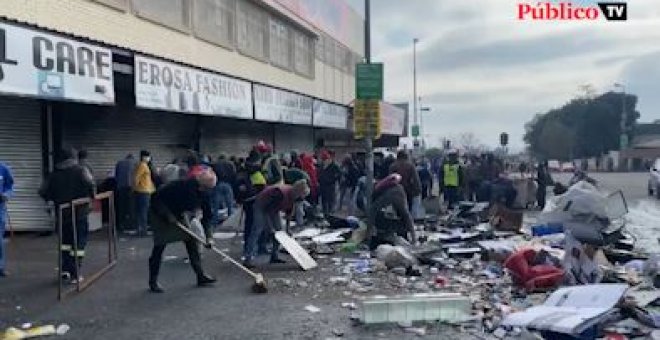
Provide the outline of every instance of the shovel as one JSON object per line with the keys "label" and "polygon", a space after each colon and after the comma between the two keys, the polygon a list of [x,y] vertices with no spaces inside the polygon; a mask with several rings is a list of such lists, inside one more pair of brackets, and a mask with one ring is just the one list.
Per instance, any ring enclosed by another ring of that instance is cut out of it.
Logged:
{"label": "shovel", "polygon": [[[254,278],[255,282],[252,287],[252,291],[256,293],[267,293],[267,287],[263,275],[259,273],[256,273],[247,268],[224,252],[220,250],[214,245],[210,247],[214,252],[226,259],[243,271]],[[206,244],[205,240],[204,240],[198,235],[179,222],[176,222],[176,224],[180,229],[193,238],[202,244]]]}

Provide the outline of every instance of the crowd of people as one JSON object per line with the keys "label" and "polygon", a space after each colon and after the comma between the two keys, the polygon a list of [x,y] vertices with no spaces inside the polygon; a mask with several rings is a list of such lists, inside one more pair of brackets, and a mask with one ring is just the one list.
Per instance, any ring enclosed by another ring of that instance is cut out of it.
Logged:
{"label": "crowd of people", "polygon": [[[155,292],[163,292],[157,280],[162,254],[168,242],[183,241],[200,286],[211,284],[214,280],[202,271],[198,245],[179,228],[184,227],[198,230],[208,246],[213,244],[212,232],[239,207],[244,228],[243,262],[246,266],[253,267],[258,254],[270,254],[270,263],[284,262],[278,256],[279,245],[273,233],[285,229],[279,217],[283,212],[287,218],[287,227],[292,221],[301,226],[309,219],[341,213],[345,215],[364,216],[371,222],[368,234],[372,248],[399,235],[415,241],[413,223],[416,211],[425,199],[441,195],[448,209],[452,209],[460,200],[497,201],[510,206],[516,194],[508,177],[503,175],[505,168],[502,161],[490,154],[461,157],[456,150],[449,150],[441,157],[434,159],[422,157],[414,159],[408,151],[400,150],[397,154],[376,152],[374,156],[374,187],[371,207],[367,210],[367,190],[365,158],[363,153],[345,154],[339,160],[334,150],[322,149],[307,153],[290,152],[276,155],[266,142],[258,141],[246,156],[219,154],[216,159],[190,150],[187,156],[173,160],[161,168],[156,168],[148,150],[141,150],[137,159],[131,153],[116,163],[113,175],[101,182],[94,180],[94,171],[85,151],[63,150],[56,154],[56,169],[44,182],[40,191],[42,197],[58,206],[83,197],[93,197],[95,192],[111,190],[115,192],[116,223],[119,230],[142,237],[153,236],[154,246],[149,261],[149,288]],[[76,209],[75,217],[65,210],[61,221],[62,239],[61,257],[64,279],[74,282],[80,279],[79,268],[87,241],[89,208]],[[13,180],[7,167],[2,166],[0,172],[0,227],[5,227],[6,203],[11,194]],[[538,203],[541,208],[545,202],[545,188],[553,183],[546,166],[542,163],[538,167]],[[0,275],[4,275],[3,253],[0,247]]]}

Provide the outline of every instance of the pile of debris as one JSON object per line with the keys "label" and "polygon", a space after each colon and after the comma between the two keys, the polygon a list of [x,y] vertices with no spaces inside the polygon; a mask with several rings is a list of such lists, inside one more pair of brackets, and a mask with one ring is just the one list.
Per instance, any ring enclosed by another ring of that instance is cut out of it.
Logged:
{"label": "pile of debris", "polygon": [[393,245],[384,244],[371,252],[365,244],[366,225],[354,217],[344,218],[330,216],[325,224],[303,229],[293,234],[293,238],[314,257],[330,260],[332,276],[317,286],[311,281],[281,283],[294,289],[310,287],[319,290],[328,285],[342,287],[345,298],[354,298],[355,302],[343,302],[351,311],[353,318],[363,323],[396,323],[421,335],[424,328],[413,327],[412,323],[438,321],[456,326],[460,331],[503,338],[535,335],[547,338],[593,338],[617,334],[622,338],[649,334],[660,325],[660,294],[657,288],[660,280],[660,257],[649,257],[634,250],[634,239],[627,235],[622,221],[625,214],[625,201],[620,193],[605,196],[587,182],[580,182],[552,201],[536,222],[524,220],[522,210],[512,210],[500,205],[490,206],[486,203],[462,202],[454,211],[439,215],[428,215],[416,222],[417,243],[411,244],[399,237]]}

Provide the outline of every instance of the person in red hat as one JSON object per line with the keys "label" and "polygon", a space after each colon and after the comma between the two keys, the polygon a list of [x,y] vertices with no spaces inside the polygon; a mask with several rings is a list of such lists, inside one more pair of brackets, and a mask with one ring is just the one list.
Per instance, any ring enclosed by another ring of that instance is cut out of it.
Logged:
{"label": "person in red hat", "polygon": [[341,178],[341,170],[334,160],[332,153],[326,150],[322,150],[320,154],[320,158],[322,162],[322,167],[319,172],[319,185],[323,215],[333,214],[336,201],[337,184]]}

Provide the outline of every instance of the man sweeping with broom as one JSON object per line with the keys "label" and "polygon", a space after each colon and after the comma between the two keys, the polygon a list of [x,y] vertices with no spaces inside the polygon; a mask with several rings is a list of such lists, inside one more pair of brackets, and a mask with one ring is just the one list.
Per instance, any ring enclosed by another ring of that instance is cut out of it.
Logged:
{"label": "man sweeping with broom", "polygon": [[189,257],[190,263],[196,275],[197,285],[201,287],[210,285],[217,280],[205,274],[202,268],[200,254],[197,242],[193,237],[180,228],[189,226],[184,213],[193,213],[201,211],[203,216],[201,220],[206,238],[205,246],[209,248],[213,246],[213,239],[210,227],[211,214],[210,199],[210,192],[216,185],[217,179],[215,174],[209,170],[205,170],[194,177],[184,180],[177,180],[169,183],[157,191],[152,197],[149,219],[153,231],[154,245],[149,261],[149,289],[155,293],[162,293],[163,289],[157,281],[163,254],[167,244],[179,241],[184,242]]}

